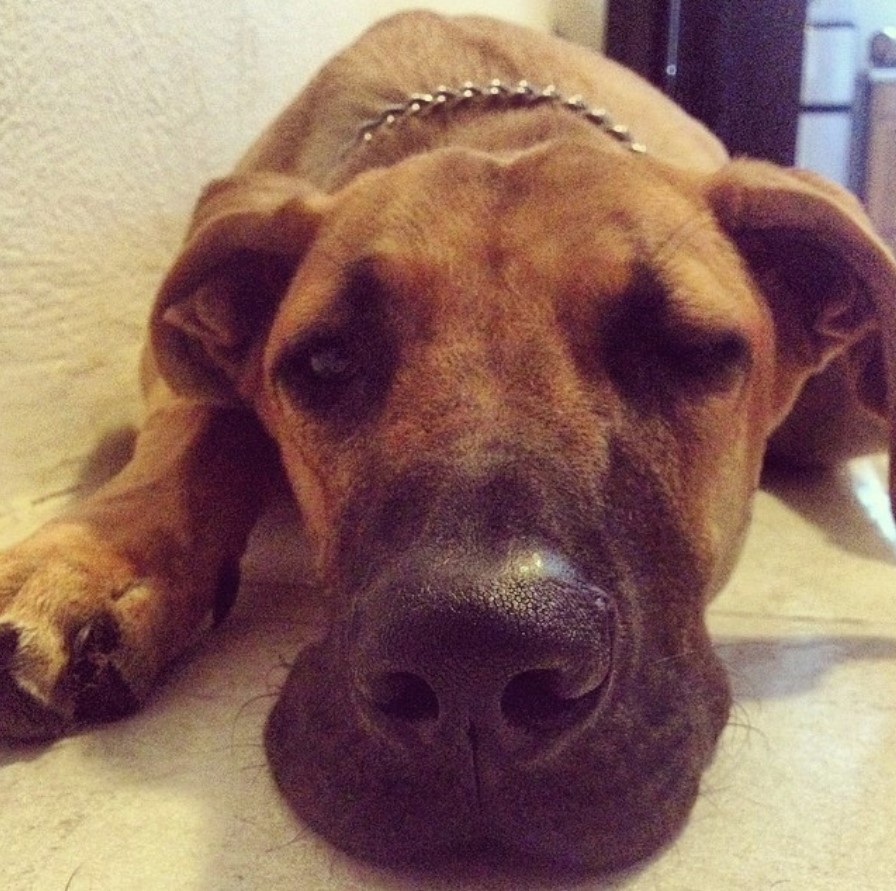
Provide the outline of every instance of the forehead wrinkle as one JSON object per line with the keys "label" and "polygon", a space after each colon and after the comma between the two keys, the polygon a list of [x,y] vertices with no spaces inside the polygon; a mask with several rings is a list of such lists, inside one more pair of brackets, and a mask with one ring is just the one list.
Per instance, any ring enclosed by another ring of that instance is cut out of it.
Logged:
{"label": "forehead wrinkle", "polygon": [[677,311],[687,321],[722,324],[735,322],[750,325],[759,323],[761,313],[755,296],[741,267],[740,255],[720,230],[711,211],[704,207],[671,234],[654,256],[654,273],[664,284],[667,306]]}
{"label": "forehead wrinkle", "polygon": [[695,213],[670,231],[666,238],[660,242],[652,252],[652,258],[658,269],[662,269],[693,237],[707,229],[717,229],[715,216],[709,208],[698,208]]}

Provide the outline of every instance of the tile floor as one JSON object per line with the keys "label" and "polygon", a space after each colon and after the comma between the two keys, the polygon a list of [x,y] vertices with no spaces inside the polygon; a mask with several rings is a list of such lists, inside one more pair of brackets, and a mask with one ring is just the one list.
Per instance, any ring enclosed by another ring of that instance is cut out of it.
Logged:
{"label": "tile floor", "polygon": [[[532,887],[582,891],[603,888],[659,891],[893,889],[896,885],[896,533],[886,508],[883,459],[859,459],[837,473],[803,481],[778,480],[757,498],[755,521],[740,568],[712,609],[711,625],[734,681],[738,706],[686,831],[670,848],[640,871],[612,880],[540,880]],[[321,891],[518,890],[521,882],[480,866],[449,877],[395,876],[352,862],[297,825],[280,803],[266,771],[258,733],[284,668],[306,628],[287,622],[288,567],[271,566],[272,542],[280,530],[266,533],[248,583],[262,591],[250,610],[246,597],[228,623],[199,647],[192,661],[178,668],[147,709],[133,719],[45,747],[0,750],[0,887],[9,891],[170,891],[229,891],[237,889]],[[9,542],[37,519],[25,510],[0,525],[0,538]]]}

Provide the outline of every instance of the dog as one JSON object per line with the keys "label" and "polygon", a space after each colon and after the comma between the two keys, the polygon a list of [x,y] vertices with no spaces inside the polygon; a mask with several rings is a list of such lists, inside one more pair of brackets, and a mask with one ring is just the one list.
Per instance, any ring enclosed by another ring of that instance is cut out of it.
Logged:
{"label": "dog", "polygon": [[[633,73],[585,49],[499,21],[413,12],[384,20],[328,63],[228,175],[201,194],[187,238],[153,306],[143,372],[148,412],[130,463],[101,490],[0,557],[0,734],[13,741],[47,738],[137,709],[161,671],[233,603],[245,539],[284,472],[309,545],[307,575],[327,595],[329,631],[299,653],[269,718],[264,742],[284,798],[311,827],[356,856],[391,865],[428,862],[487,847],[550,864],[599,872],[624,867],[661,849],[683,826],[730,710],[729,683],[703,623],[706,606],[728,577],[741,546],[764,459],[834,460],[849,453],[859,422],[882,444],[892,438],[896,263],[850,194],[816,176],[728,155],[709,132]],[[818,436],[818,404],[839,393]]]}

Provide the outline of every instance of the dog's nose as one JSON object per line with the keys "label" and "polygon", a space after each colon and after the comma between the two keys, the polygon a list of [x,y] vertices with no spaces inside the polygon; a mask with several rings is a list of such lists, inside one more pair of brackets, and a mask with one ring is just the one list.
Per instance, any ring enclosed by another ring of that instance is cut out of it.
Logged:
{"label": "dog's nose", "polygon": [[430,741],[442,736],[474,732],[505,751],[531,748],[588,722],[605,696],[611,674],[615,614],[610,597],[600,588],[584,583],[565,561],[553,554],[532,550],[501,561],[497,567],[470,566],[468,561],[433,554],[426,567],[420,566],[376,587],[357,609],[353,626],[355,687],[366,715],[382,731],[400,741]]}

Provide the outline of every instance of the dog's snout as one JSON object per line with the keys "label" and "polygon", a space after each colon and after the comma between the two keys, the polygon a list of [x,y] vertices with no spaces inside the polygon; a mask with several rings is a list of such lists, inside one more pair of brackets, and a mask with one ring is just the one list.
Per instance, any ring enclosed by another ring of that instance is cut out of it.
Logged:
{"label": "dog's snout", "polygon": [[597,711],[608,685],[612,665],[613,609],[609,596],[596,586],[586,584],[560,559],[537,551],[506,560],[496,568],[471,567],[458,561],[435,558],[427,567],[404,573],[373,591],[356,615],[354,673],[363,708],[379,729],[397,740],[429,741],[473,731],[504,751],[537,746],[585,723]]}

